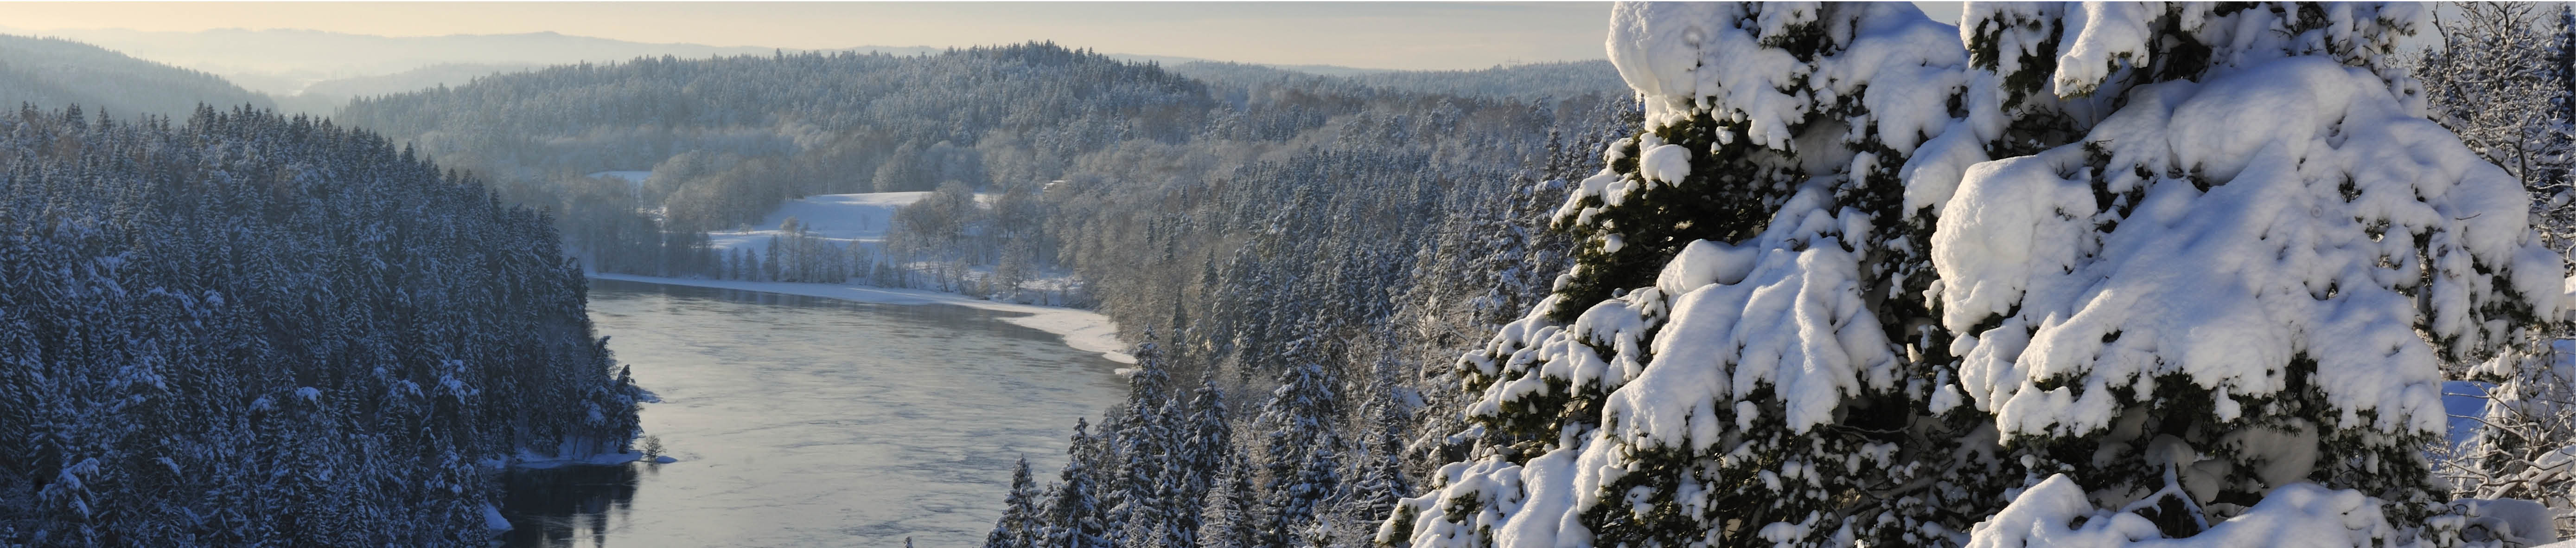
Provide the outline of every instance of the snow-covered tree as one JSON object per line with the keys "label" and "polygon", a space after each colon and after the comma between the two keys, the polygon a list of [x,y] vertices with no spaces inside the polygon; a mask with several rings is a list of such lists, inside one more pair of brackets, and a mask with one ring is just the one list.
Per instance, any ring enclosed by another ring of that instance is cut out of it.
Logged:
{"label": "snow-covered tree", "polygon": [[1105,522],[1105,509],[1101,507],[1098,492],[1102,489],[1087,462],[1094,445],[1098,443],[1089,433],[1087,419],[1078,418],[1070,450],[1073,454],[1060,474],[1060,483],[1054,486],[1051,501],[1048,505],[1040,540],[1045,547],[1088,548],[1113,546],[1112,538]]}
{"label": "snow-covered tree", "polygon": [[[2459,3],[2441,18],[2442,49],[2425,51],[2414,69],[2424,80],[2433,119],[2460,134],[2469,148],[2520,180],[2531,196],[2533,226],[2545,244],[2563,255],[2576,250],[2576,208],[2570,208],[2570,163],[2576,163],[2576,127],[2576,67],[2576,12],[2562,5],[2552,12],[2537,4]],[[2536,341],[2533,352],[2500,356],[2465,372],[2452,370],[2454,397],[2484,400],[2465,435],[2454,431],[2456,445],[2445,446],[2436,474],[2450,480],[2456,494],[2464,497],[2537,499],[2559,509],[2558,535],[2576,536],[2576,502],[2564,494],[2576,492],[2576,370],[2572,370],[2568,341]],[[2540,333],[2542,339],[2564,339],[2570,333],[2562,329]]]}
{"label": "snow-covered tree", "polygon": [[1038,508],[1040,493],[1034,483],[1030,467],[1025,459],[1020,459],[1014,469],[1010,490],[1006,496],[1004,513],[997,521],[993,530],[988,534],[984,546],[988,548],[1033,548],[1038,545],[1036,518],[1040,515]]}
{"label": "snow-covered tree", "polygon": [[2457,2],[2438,22],[2442,48],[2422,51],[2412,69],[2422,82],[2432,119],[2455,132],[2470,149],[2517,178],[2532,195],[2536,225],[2553,248],[2564,254],[2576,248],[2576,209],[2567,208],[2571,195],[2570,169],[2576,157],[2576,101],[2576,68],[2569,67],[2576,30],[2568,28],[2568,18],[2576,15],[2563,5],[2554,11],[2539,3]]}
{"label": "snow-covered tree", "polygon": [[1205,512],[1206,522],[1200,536],[1204,546],[1255,546],[1260,534],[1259,528],[1265,521],[1258,498],[1259,494],[1253,482],[1256,471],[1243,453],[1229,451],[1223,458],[1218,481],[1213,484]]}
{"label": "snow-covered tree", "polygon": [[0,119],[0,455],[0,545],[457,545],[489,542],[483,510],[494,495],[485,462],[572,447],[617,451],[633,434],[633,391],[592,337],[582,309],[581,271],[563,259],[548,219],[534,211],[503,207],[481,183],[442,170],[372,134],[259,111],[201,108],[187,120],[120,121],[27,109]]}
{"label": "snow-covered tree", "polygon": [[1341,468],[1337,453],[1341,442],[1332,424],[1338,381],[1323,365],[1310,363],[1281,372],[1278,386],[1253,422],[1254,428],[1265,436],[1260,462],[1265,470],[1261,484],[1265,520],[1257,525],[1255,543],[1278,547],[1295,543],[1320,519],[1321,505],[1342,489]]}
{"label": "snow-covered tree", "polygon": [[[2563,290],[2558,262],[2528,227],[2525,195],[2513,177],[2482,161],[2449,132],[2423,119],[2421,89],[2386,57],[2425,17],[2419,6],[2354,4],[2114,5],[1970,6],[1971,28],[1994,48],[1978,58],[2019,60],[1980,65],[2013,91],[2056,106],[2084,136],[2034,153],[1975,165],[1951,188],[1912,188],[1940,198],[1932,245],[1942,326],[1957,334],[1958,384],[1938,386],[1937,406],[1967,406],[1991,415],[2007,449],[2031,469],[2030,487],[2007,511],[1977,529],[1979,541],[2015,546],[2064,531],[2063,523],[2030,529],[2057,516],[2104,516],[2073,533],[2240,538],[2292,530],[2251,520],[2209,525],[2251,511],[2302,524],[2298,497],[2374,498],[2324,513],[2375,524],[2344,538],[2357,542],[2392,542],[2441,502],[2421,454],[2441,432],[2440,381],[2445,364],[2463,368],[2513,347],[2561,314]],[[2090,499],[2078,509],[2030,501],[2069,493]],[[2310,481],[2343,492],[2287,491]]]}
{"label": "snow-covered tree", "polygon": [[1643,132],[1605,152],[1609,168],[1579,184],[1554,220],[1585,238],[1574,269],[1546,300],[1461,364],[1470,387],[1484,395],[1469,411],[1485,430],[1487,456],[1443,467],[1430,494],[1406,500],[1380,534],[1380,541],[1424,545],[1547,544],[1581,538],[1600,545],[1929,543],[1974,521],[1981,489],[1947,479],[1994,471],[1949,449],[1970,436],[1924,411],[1929,372],[1914,366],[1928,309],[1901,288],[1929,282],[1922,241],[1907,224],[1907,185],[1917,150],[1977,152],[1982,140],[1952,128],[1967,79],[1958,34],[1902,4],[1713,3],[1621,5],[1613,9],[1611,57],[1646,104]]}
{"label": "snow-covered tree", "polygon": [[[2191,536],[2244,511],[2285,518],[2231,521],[2210,538],[2257,538],[2296,530],[2264,523],[2361,523],[2359,542],[2422,534],[2436,498],[2421,454],[2440,427],[2440,369],[2494,357],[2561,316],[2564,294],[2556,261],[2528,227],[2522,190],[2426,119],[2421,88],[2387,57],[2424,16],[2419,7],[2364,4],[2113,4],[1971,4],[1955,33],[1899,6],[1768,4],[1621,5],[1613,10],[1611,57],[1649,105],[1643,134],[1608,151],[1610,170],[1579,185],[1556,222],[1587,237],[1577,264],[1551,298],[1463,362],[1483,436],[1476,458],[1448,465],[1386,523],[1379,540],[1403,544],[2014,545],[2037,538]],[[2079,516],[2106,518],[2053,537]]]}
{"label": "snow-covered tree", "polygon": [[2540,503],[2555,514],[2554,530],[2514,531],[2514,536],[2539,537],[2532,533],[2554,533],[2561,537],[2576,537],[2576,341],[2558,340],[2546,351],[2534,355],[2504,354],[2473,371],[2473,376],[2490,380],[2447,383],[2445,399],[2464,399],[2480,404],[2465,416],[2456,415],[2452,437],[2436,452],[2436,475],[2448,480],[2455,496],[2465,499],[2523,499]]}
{"label": "snow-covered tree", "polygon": [[1340,519],[1366,522],[1385,517],[1399,499],[1411,494],[1412,490],[1402,468],[1403,434],[1405,429],[1403,413],[1398,410],[1400,403],[1390,400],[1382,400],[1368,405],[1363,415],[1371,424],[1365,431],[1371,435],[1355,444],[1356,451],[1352,456],[1348,484],[1340,500],[1334,502]]}
{"label": "snow-covered tree", "polygon": [[1179,496],[1187,487],[1187,470],[1179,467],[1183,426],[1169,389],[1167,366],[1158,341],[1149,334],[1149,341],[1136,346],[1130,353],[1137,361],[1128,378],[1128,401],[1124,408],[1113,410],[1103,425],[1111,449],[1101,457],[1115,459],[1110,488],[1116,491],[1104,525],[1122,546],[1192,546],[1196,519],[1182,515],[1196,511],[1195,500]]}
{"label": "snow-covered tree", "polygon": [[[2564,255],[2576,249],[2576,208],[2569,208],[2571,164],[2576,164],[2576,138],[2569,124],[2576,121],[2576,52],[2576,12],[2562,5],[2551,9],[2542,4],[2465,2],[2449,4],[2437,21],[2443,48],[2424,51],[2413,68],[2424,79],[2433,119],[2460,134],[2469,147],[2521,181],[2531,196],[2533,226],[2547,246]],[[2438,473],[2450,479],[2460,496],[2552,498],[2551,494],[2576,490],[2576,477],[2550,481],[2554,450],[2576,443],[2576,384],[2570,384],[2566,342],[2543,340],[2533,343],[2534,352],[2501,357],[2466,371],[2445,368],[2455,381],[2456,397],[2486,400],[2463,436],[2469,442],[2449,448]],[[2561,513],[2560,534],[2576,536],[2576,503],[2550,501]],[[2562,326],[2540,338],[2561,339],[2570,336]]]}

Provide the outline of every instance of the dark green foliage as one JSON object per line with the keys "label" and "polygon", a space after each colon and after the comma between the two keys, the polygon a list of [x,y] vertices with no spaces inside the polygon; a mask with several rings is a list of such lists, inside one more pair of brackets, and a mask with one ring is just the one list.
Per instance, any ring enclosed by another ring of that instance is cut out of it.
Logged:
{"label": "dark green foliage", "polygon": [[[1693,155],[1690,173],[1701,174],[1688,184],[1649,185],[1619,205],[1610,206],[1591,196],[1576,204],[1580,208],[1600,208],[1588,220],[1569,215],[1555,218],[1553,228],[1585,237],[1568,281],[1556,291],[1563,298],[1549,316],[1567,322],[1591,304],[1608,298],[1616,290],[1650,285],[1666,260],[1694,240],[1739,242],[1760,232],[1780,204],[1794,189],[1802,175],[1783,165],[1784,153],[1747,144],[1718,146],[1716,136],[1725,132],[1736,143],[1749,143],[1740,124],[1720,122],[1709,113],[1700,112],[1681,122],[1659,128],[1653,132],[1668,143],[1710,153]],[[1633,139],[1621,141],[1608,163],[1612,172],[1637,174],[1638,144]],[[1606,244],[1613,237],[1619,245]]]}
{"label": "dark green foliage", "polygon": [[480,463],[533,452],[620,450],[636,434],[635,390],[590,331],[579,268],[560,257],[550,219],[532,210],[500,207],[491,193],[371,134],[308,119],[202,107],[182,124],[163,119],[91,122],[73,113],[23,110],[0,121],[0,387],[0,493],[0,526],[15,532],[0,541],[47,545],[454,545],[484,543],[483,507],[495,497]]}
{"label": "dark green foliage", "polygon": [[[1606,171],[1554,215],[1554,227],[1582,239],[1573,269],[1555,285],[1553,306],[1514,327],[1527,340],[1504,336],[1459,364],[1464,387],[1495,405],[1470,419],[1486,428],[1479,447],[1513,463],[1579,443],[1611,443],[1625,472],[1593,494],[1602,502],[1582,513],[1583,525],[1596,545],[1826,545],[1861,540],[1883,545],[1923,545],[1949,541],[1938,532],[1961,530],[2004,502],[1997,495],[2019,475],[1973,452],[1986,418],[1972,410],[1942,414],[1928,412],[1926,388],[1945,376],[1937,357],[1905,353],[1901,348],[1946,348],[1947,336],[1915,327],[1934,317],[1922,290],[1933,281],[1927,243],[1934,221],[1928,211],[1906,211],[1906,187],[1898,173],[1915,146],[1883,143],[1865,99],[1870,83],[1831,93],[1795,78],[1780,93],[1820,99],[1817,105],[1777,124],[1794,143],[1762,143],[1724,98],[1646,98],[1671,102],[1672,115],[1650,121],[1605,153]],[[1782,212],[1799,192],[1830,193],[1822,212],[1862,216],[1875,230],[1782,241],[1782,252],[1834,242],[1860,262],[1856,283],[1896,357],[1896,379],[1864,380],[1853,392],[1838,393],[1832,420],[1809,428],[1792,428],[1786,403],[1765,380],[1714,401],[1708,417],[1726,440],[1706,449],[1617,440],[1584,442],[1598,430],[1621,426],[1602,422],[1611,387],[1543,372],[1574,370],[1583,364],[1530,362],[1541,326],[1556,327],[1609,364],[1612,382],[1621,367],[1737,367],[1736,363],[1668,365],[1612,339],[1652,342],[1663,334],[1668,295],[1642,297],[1636,327],[1619,327],[1616,336],[1564,325],[1625,296],[1653,290],[1668,262],[1695,240],[1751,245]],[[1868,11],[1828,6],[1812,20],[1753,37],[1759,44],[1820,68],[1831,66],[1850,45],[1836,41],[1835,25],[1864,26]],[[1648,148],[1670,144],[1690,153],[1688,176],[1678,181],[1653,181],[1639,164]],[[1798,5],[1746,3],[1732,7],[1744,22]],[[1473,513],[1476,499],[1463,498],[1447,511]],[[1951,102],[1953,116],[1966,116],[1962,97]],[[1955,88],[1903,92],[1962,94]]]}

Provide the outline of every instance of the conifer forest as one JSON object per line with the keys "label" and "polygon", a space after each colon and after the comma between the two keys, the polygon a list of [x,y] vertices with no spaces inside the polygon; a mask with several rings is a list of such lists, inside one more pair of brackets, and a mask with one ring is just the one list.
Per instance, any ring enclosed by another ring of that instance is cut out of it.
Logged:
{"label": "conifer forest", "polygon": [[[428,8],[522,14],[435,33],[286,16],[277,24],[57,18],[101,5],[1,4],[0,91],[0,339],[0,547],[234,546],[1733,547],[2261,547],[2576,548],[2576,7],[2566,3],[2222,2],[1622,2],[1614,4],[213,4],[152,8],[239,16]],[[908,26],[963,43],[865,47]],[[1564,42],[1562,58],[1508,58]]]}

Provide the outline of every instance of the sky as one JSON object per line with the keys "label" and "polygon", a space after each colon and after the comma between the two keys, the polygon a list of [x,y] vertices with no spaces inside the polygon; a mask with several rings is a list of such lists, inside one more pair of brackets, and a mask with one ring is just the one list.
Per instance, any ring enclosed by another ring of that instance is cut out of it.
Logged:
{"label": "sky", "polygon": [[967,46],[1043,40],[1110,53],[1189,57],[1272,64],[1318,64],[1391,69],[1475,69],[1504,63],[1603,59],[1608,4],[1565,2],[1501,3],[1366,2],[1084,3],[1056,2],[822,3],[653,2],[643,3],[351,3],[329,2],[243,3],[11,3],[5,7],[7,27],[32,30],[119,28],[147,31],[285,28],[387,36],[553,32],[640,42],[817,49],[863,46]]}

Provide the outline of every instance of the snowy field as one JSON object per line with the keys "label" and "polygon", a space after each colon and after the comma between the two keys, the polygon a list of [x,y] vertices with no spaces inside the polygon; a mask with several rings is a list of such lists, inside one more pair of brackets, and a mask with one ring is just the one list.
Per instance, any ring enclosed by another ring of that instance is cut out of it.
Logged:
{"label": "snowy field", "polygon": [[603,171],[588,174],[585,176],[595,178],[607,178],[620,179],[635,184],[640,184],[649,179],[652,171]]}
{"label": "snowy field", "polygon": [[[1116,327],[1102,314],[1077,309],[996,302],[945,292],[834,284],[693,279],[595,273],[595,278],[770,292],[886,304],[949,304],[996,311],[1026,314],[1005,321],[1062,336],[1068,346],[1123,363],[1135,362],[1123,351],[1127,346],[1116,338]],[[765,250],[770,241],[786,234],[780,227],[790,218],[797,220],[808,236],[838,244],[880,249],[896,210],[931,195],[929,191],[816,195],[786,202],[758,223],[707,233],[714,250],[727,254],[737,249]],[[650,171],[605,171],[588,174],[592,177],[622,179],[639,185],[652,176]],[[989,201],[993,196],[979,193],[978,201]]]}
{"label": "snowy field", "polygon": [[[897,209],[930,196],[930,191],[894,192],[816,195],[788,201],[760,221],[708,233],[711,243],[718,251],[727,252],[740,248],[758,250],[765,249],[769,241],[784,234],[780,228],[786,220],[793,218],[803,225],[809,236],[845,245],[856,244],[873,249],[881,245]],[[621,170],[589,173],[588,177],[620,179],[640,186],[651,177],[652,171]],[[979,201],[989,202],[991,195],[978,194]]]}
{"label": "snowy field", "polygon": [[730,251],[737,248],[764,249],[770,240],[782,235],[781,226],[788,218],[796,218],[810,236],[845,245],[856,243],[874,249],[881,244],[897,208],[919,201],[932,193],[927,191],[820,195],[789,201],[758,223],[729,230],[709,232],[711,243],[720,251]]}

